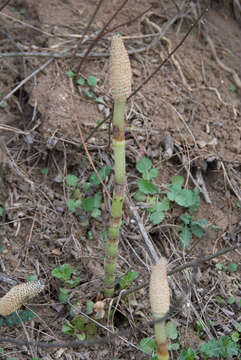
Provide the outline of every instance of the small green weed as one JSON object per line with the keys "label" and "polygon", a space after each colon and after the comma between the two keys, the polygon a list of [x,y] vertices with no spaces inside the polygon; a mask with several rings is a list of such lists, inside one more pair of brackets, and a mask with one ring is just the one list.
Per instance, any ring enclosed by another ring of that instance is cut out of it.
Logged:
{"label": "small green weed", "polygon": [[199,209],[200,203],[199,190],[195,187],[193,191],[188,189],[183,189],[182,187],[184,183],[184,178],[180,176],[176,176],[172,178],[172,183],[168,185],[169,192],[168,190],[167,195],[167,196],[169,200],[174,202],[180,206],[187,208],[188,208],[189,213],[193,213]]}
{"label": "small green weed", "polygon": [[232,338],[228,336],[221,336],[221,338],[217,340],[213,339],[203,344],[199,347],[200,353],[203,359],[217,358],[221,358],[223,359],[227,358],[229,359],[233,359],[233,356],[238,356],[239,353],[240,355],[240,348],[238,344],[232,340]]}
{"label": "small green weed", "polygon": [[1,96],[2,98],[3,94],[4,93],[0,92],[0,107],[4,109],[7,105],[8,104],[4,101],[1,101]]}
{"label": "small green weed", "polygon": [[97,331],[97,327],[95,323],[92,322],[85,317],[81,315],[77,315],[72,321],[66,320],[62,327],[62,331],[64,334],[71,335],[75,335],[78,339],[79,340],[88,340],[92,339],[95,335]]}
{"label": "small green weed", "polygon": [[216,264],[216,268],[221,271],[224,271],[232,273],[236,272],[238,268],[238,265],[235,263],[231,262],[227,265],[229,266],[224,266],[220,263],[218,263]]}
{"label": "small green weed", "polygon": [[124,275],[120,277],[119,282],[119,286],[120,284],[121,289],[125,289],[130,285],[138,278],[139,274],[139,272],[132,271],[128,271],[127,274]]}
{"label": "small green weed", "polygon": [[180,218],[182,222],[180,225],[179,232],[179,236],[181,243],[182,247],[185,248],[190,244],[193,235],[200,239],[203,235],[205,231],[204,228],[208,221],[204,219],[200,219],[195,221],[193,220],[191,215],[187,213],[184,213]]}
{"label": "small green weed", "polygon": [[18,311],[6,316],[0,316],[0,327],[4,325],[5,322],[9,327],[13,327],[21,323],[22,322],[26,322],[36,317],[36,316],[32,311],[28,310],[18,310]]}
{"label": "small green weed", "polygon": [[71,268],[70,265],[66,264],[62,264],[64,265],[59,266],[52,270],[52,276],[60,280],[66,284],[70,285],[71,288],[73,288],[79,284],[81,280],[81,278],[79,277],[72,277],[73,274],[74,276],[77,272],[77,271]]}
{"label": "small green weed", "polygon": [[[142,175],[142,179],[137,180],[138,190],[134,195],[135,200],[148,203],[150,206],[146,211],[150,213],[149,219],[152,224],[157,225],[161,223],[164,219],[166,211],[170,210],[170,206],[172,203],[185,208],[186,212],[179,217],[181,221],[178,230],[181,245],[184,249],[188,247],[191,241],[193,236],[197,237],[199,239],[204,235],[205,229],[208,225],[207,219],[193,219],[193,213],[197,211],[200,205],[200,197],[198,188],[194,188],[193,190],[183,188],[184,182],[184,178],[181,176],[177,176],[173,177],[171,184],[167,185],[168,191],[160,191],[160,188],[155,185],[152,181],[157,175],[157,169],[153,167],[150,159],[143,157],[137,162],[136,167],[137,171]],[[161,194],[167,195],[164,198],[160,199]],[[213,226],[212,227],[217,230],[217,227]]]}
{"label": "small green weed", "polygon": [[139,190],[135,193],[134,199],[138,201],[145,201],[147,195],[157,194],[159,190],[157,186],[153,184],[151,180],[155,178],[157,175],[157,169],[153,168],[151,162],[148,158],[144,157],[137,162],[136,167],[137,171],[142,174],[142,179],[138,179],[138,186]]}
{"label": "small green weed", "polygon": [[[80,179],[76,176],[72,174],[66,176],[65,180],[67,185],[71,188],[72,192],[70,197],[67,201],[67,205],[68,209],[76,215],[80,217],[82,226],[88,226],[88,218],[91,217],[97,219],[101,217],[101,211],[102,197],[101,193],[96,193],[92,196],[85,196],[88,194],[93,193],[96,187],[100,185],[100,181],[97,176],[93,171],[88,180],[88,182],[84,182],[79,186]],[[105,166],[97,172],[101,180],[104,181],[111,172],[111,168],[109,166]],[[81,218],[85,218],[84,220]]]}
{"label": "small green weed", "polygon": [[[218,339],[213,339],[207,342],[201,343],[197,349],[190,348],[186,349],[182,349],[180,352],[179,360],[190,360],[201,359],[205,360],[213,358],[222,359],[231,359],[240,355],[241,353],[240,345],[238,343],[240,339],[239,333],[241,332],[241,324],[236,322],[233,325],[236,331],[230,336],[222,336]],[[167,323],[167,330],[168,336],[170,340],[168,346],[169,351],[176,351],[180,349],[180,345],[177,341],[178,337],[178,333],[175,325],[171,321]],[[154,338],[143,338],[140,342],[140,348],[148,354],[152,355],[152,360],[157,359],[155,354],[156,352],[156,346]],[[196,329],[201,336],[203,333],[201,324],[197,322],[196,325]]]}
{"label": "small green weed", "polygon": [[[88,98],[93,99],[98,103],[104,103],[104,99],[103,96],[96,96],[94,92],[93,93],[94,89],[95,88],[99,81],[99,80],[97,77],[93,76],[88,76],[86,80],[84,78],[80,77],[79,76],[76,80],[76,83]],[[73,71],[72,70],[68,70],[66,73],[67,77],[72,78],[74,81],[75,79],[75,75]]]}

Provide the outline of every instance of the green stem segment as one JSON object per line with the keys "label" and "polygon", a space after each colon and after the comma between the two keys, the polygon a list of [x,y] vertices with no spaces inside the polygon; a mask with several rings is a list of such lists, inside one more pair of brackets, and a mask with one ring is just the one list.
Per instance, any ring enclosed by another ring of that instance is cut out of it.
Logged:
{"label": "green stem segment", "polygon": [[[157,348],[157,359],[160,360],[167,360],[169,359],[168,348],[168,340],[167,336],[166,329],[165,321],[162,321],[155,323],[154,328],[155,340]],[[157,320],[161,318],[164,314],[160,315],[154,315],[154,320]]]}
{"label": "green stem segment", "polygon": [[121,224],[123,203],[125,194],[125,181],[126,177],[125,160],[125,144],[124,121],[126,103],[126,99],[122,99],[114,102],[113,127],[113,140],[114,162],[115,180],[113,197],[112,202],[112,207],[111,218],[108,231],[108,238],[106,246],[105,259],[105,280],[104,278],[105,288],[104,293],[105,297],[112,297],[114,293],[114,289],[116,272],[119,238],[120,228]]}

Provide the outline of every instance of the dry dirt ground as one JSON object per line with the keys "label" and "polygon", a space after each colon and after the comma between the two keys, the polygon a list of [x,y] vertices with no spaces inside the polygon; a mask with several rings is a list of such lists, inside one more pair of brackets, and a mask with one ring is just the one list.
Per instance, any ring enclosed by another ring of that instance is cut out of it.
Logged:
{"label": "dry dirt ground", "polygon": [[[94,92],[105,99],[105,106],[99,106],[94,99],[86,96],[84,87],[76,87],[73,79],[66,75],[66,71],[78,71],[80,60],[74,53],[84,53],[98,33],[121,4],[118,0],[105,0],[83,40],[82,36],[96,7],[97,1],[57,0],[28,1],[12,0],[0,13],[0,90],[2,99],[20,84],[22,85],[0,107],[1,145],[4,155],[3,177],[1,183],[1,202],[5,204],[5,221],[2,225],[0,263],[0,296],[12,286],[11,278],[17,283],[35,275],[46,283],[45,290],[29,306],[37,315],[32,321],[12,327],[1,326],[0,336],[21,340],[46,341],[76,341],[76,336],[63,334],[61,329],[66,320],[71,320],[69,304],[59,304],[58,295],[62,283],[50,274],[54,268],[67,262],[81,277],[81,283],[70,291],[72,304],[79,303],[79,309],[85,313],[87,300],[95,302],[102,299],[103,259],[104,255],[103,234],[108,225],[109,203],[101,185],[97,189],[105,200],[101,206],[102,214],[100,218],[88,219],[88,226],[82,226],[83,216],[77,216],[69,211],[66,204],[72,193],[64,180],[69,173],[79,177],[79,189],[93,171],[82,145],[77,122],[85,139],[93,131],[94,127],[110,113],[112,106],[108,88],[108,50],[112,32],[105,34],[92,50],[96,54],[84,60],[79,73],[85,80],[89,75],[100,79]],[[241,15],[233,1],[175,1],[180,6],[184,3],[183,15],[170,25],[164,37],[150,48],[159,33],[177,13],[174,1],[129,0],[108,28],[110,30],[124,23],[118,30],[125,38],[126,49],[133,52],[130,56],[133,73],[133,89],[137,88],[183,38],[201,9],[209,7],[202,20],[202,25],[196,26],[171,60],[129,101],[126,121],[128,190],[128,197],[132,197],[137,188],[138,173],[135,168],[136,162],[143,156],[150,158],[158,173],[155,183],[164,191],[175,175],[183,176],[187,187],[194,189],[193,178],[205,191],[205,197],[201,192],[201,205],[194,218],[207,220],[209,224],[218,226],[219,231],[211,230],[198,241],[194,238],[186,252],[181,248],[176,227],[183,210],[174,205],[160,225],[153,225],[143,208],[145,204],[133,201],[157,252],[167,257],[169,270],[197,258],[209,255],[240,242],[241,232],[241,43]],[[171,276],[172,304],[170,315],[178,328],[180,349],[171,353],[171,359],[178,359],[181,349],[191,347],[196,349],[201,342],[233,333],[233,321],[240,321],[240,267],[233,273],[217,270],[216,264],[240,263],[240,250],[236,249],[222,256],[200,264],[194,271],[187,269]],[[131,329],[135,331],[113,341],[78,349],[30,347],[7,343],[0,344],[4,351],[3,358],[31,359],[38,358],[43,360],[60,359],[146,359],[151,357],[138,348],[140,340],[153,334],[152,326],[143,327],[145,322],[151,319],[147,287],[143,287],[132,298],[105,303],[106,314],[115,307],[111,320],[100,319],[96,337],[106,337],[109,331]],[[130,286],[140,285],[148,281],[153,260],[149,253],[128,203],[125,207],[117,276],[130,270],[140,272],[138,279]],[[114,163],[109,145],[108,124],[104,123],[89,139],[87,147],[97,169]],[[162,143],[166,135],[174,141],[174,153],[167,159]],[[196,320],[204,323],[202,336],[195,331]],[[110,192],[113,178],[112,174],[105,181]],[[50,56],[63,53],[74,54],[68,58]],[[18,56],[20,52],[35,53],[39,56]],[[231,305],[226,302],[231,295],[235,299]],[[222,296],[223,302],[219,303],[215,296]],[[1,54],[16,53],[8,58]],[[138,16],[153,5],[142,17]],[[214,326],[208,326],[210,320],[214,321]],[[42,70],[30,76],[42,66]],[[121,292],[117,286],[116,295]]]}

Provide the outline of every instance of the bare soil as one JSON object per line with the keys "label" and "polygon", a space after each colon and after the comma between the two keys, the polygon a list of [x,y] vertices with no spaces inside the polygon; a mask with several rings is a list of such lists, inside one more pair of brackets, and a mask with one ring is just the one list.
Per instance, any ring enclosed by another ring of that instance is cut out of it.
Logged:
{"label": "bare soil", "polygon": [[[88,299],[95,302],[103,299],[102,290],[104,247],[101,233],[107,229],[109,214],[108,200],[102,187],[97,188],[105,200],[101,219],[90,219],[87,227],[81,226],[80,218],[69,211],[66,204],[71,195],[71,191],[64,180],[67,174],[74,174],[80,178],[80,185],[88,180],[93,170],[81,143],[77,122],[85,139],[111,111],[112,105],[108,87],[108,50],[112,32],[105,35],[92,50],[97,54],[86,59],[79,73],[84,79],[91,75],[100,79],[95,90],[96,96],[103,96],[106,103],[102,107],[84,93],[85,87],[76,87],[73,79],[65,75],[68,70],[77,71],[81,58],[74,55],[78,43],[78,53],[85,53],[96,35],[121,4],[118,0],[105,0],[87,33],[84,43],[81,37],[96,7],[96,1],[58,0],[29,1],[13,0],[0,12],[0,92],[3,98],[51,57],[43,54],[67,52],[74,54],[69,58],[55,58],[41,71],[27,81],[6,100],[8,106],[0,108],[1,144],[4,155],[4,176],[1,182],[1,203],[5,202],[6,218],[2,226],[0,262],[0,296],[11,288],[10,279],[21,282],[34,275],[46,282],[46,289],[29,306],[38,316],[30,322],[13,328],[0,327],[0,336],[21,340],[42,341],[74,341],[76,337],[63,334],[61,329],[66,320],[71,320],[69,305],[59,303],[58,293],[63,284],[50,274],[56,266],[67,263],[80,274],[81,282],[72,292],[71,302],[85,312]],[[128,196],[132,197],[137,188],[138,173],[135,168],[136,162],[143,156],[149,157],[159,173],[155,181],[164,191],[174,175],[183,175],[187,187],[194,189],[193,181],[201,172],[206,189],[206,200],[201,193],[201,205],[194,218],[207,220],[210,225],[218,225],[219,231],[211,230],[199,241],[194,239],[186,252],[181,248],[176,229],[179,217],[184,211],[174,205],[161,225],[152,225],[141,208],[142,204],[136,204],[138,211],[158,253],[167,257],[169,270],[186,262],[209,255],[240,242],[241,232],[241,81],[241,15],[231,1],[219,1],[187,2],[186,7],[190,11],[171,25],[164,37],[152,49],[147,48],[156,39],[155,35],[173,18],[177,11],[173,1],[155,2],[151,1],[129,0],[107,29],[126,23],[118,29],[125,38],[127,50],[136,50],[130,57],[133,73],[133,89],[137,88],[183,38],[195,19],[197,9],[210,8],[202,20],[203,24],[195,27],[184,43],[159,72],[129,101],[126,119]],[[172,276],[172,305],[170,316],[176,323],[180,335],[179,342],[183,348],[196,347],[203,341],[233,333],[233,321],[240,321],[240,250],[236,250],[201,264],[198,269],[182,271]],[[150,357],[138,349],[139,340],[153,334],[153,327],[143,327],[144,322],[151,320],[147,286],[130,298],[115,302],[115,314],[111,321],[101,319],[96,337],[108,336],[107,332],[133,328],[134,332],[114,341],[77,349],[63,347],[46,349],[6,343],[1,344],[6,358],[31,359],[38,357],[43,360],[58,359],[146,359]],[[117,276],[131,269],[141,274],[132,286],[148,282],[152,261],[130,209],[126,204],[125,208]],[[86,145],[97,169],[114,164],[109,139],[109,127],[107,121],[92,136]],[[170,159],[165,158],[162,140],[167,135],[174,140],[174,153]],[[231,262],[239,264],[238,272],[232,273],[217,270],[216,263],[226,266]],[[205,325],[204,334],[200,337],[195,330],[195,322],[201,320]],[[38,56],[17,56],[22,51],[38,53]],[[111,301],[105,300],[105,312],[111,311]],[[172,352],[172,359],[179,359],[180,350]],[[110,192],[113,179],[112,174],[106,183]],[[226,301],[221,305],[214,299],[218,295]],[[234,296],[236,302],[227,305],[227,298]],[[1,57],[8,52],[15,52],[15,56]],[[216,324],[210,329],[207,325],[211,319]],[[152,5],[152,10],[135,19]]]}

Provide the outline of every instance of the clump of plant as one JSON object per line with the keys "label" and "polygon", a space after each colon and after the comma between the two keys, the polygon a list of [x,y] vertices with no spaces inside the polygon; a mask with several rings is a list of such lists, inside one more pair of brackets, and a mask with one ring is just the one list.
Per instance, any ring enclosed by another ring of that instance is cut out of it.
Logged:
{"label": "clump of plant", "polygon": [[[67,201],[67,206],[70,211],[80,218],[81,226],[87,226],[89,222],[89,218],[100,219],[101,215],[102,196],[100,192],[96,192],[100,182],[95,172],[92,172],[87,182],[83,182],[80,185],[80,179],[76,175],[70,174],[66,176],[65,180],[67,185],[71,191],[69,199]],[[99,176],[103,182],[110,173],[111,169],[109,166],[105,166],[97,172]]]}
{"label": "clump of plant", "polygon": [[67,77],[72,78],[76,83],[80,92],[80,93],[84,93],[87,98],[95,100],[98,103],[104,103],[104,99],[103,96],[96,96],[95,92],[95,88],[97,85],[99,81],[99,79],[95,76],[91,75],[89,76],[85,79],[82,77],[78,77],[77,79],[75,74],[72,70],[68,70],[66,73]]}
{"label": "clump of plant", "polygon": [[114,292],[114,287],[116,272],[119,239],[119,235],[122,218],[122,210],[125,193],[126,172],[125,157],[125,126],[124,121],[126,106],[126,101],[131,92],[131,68],[129,58],[121,37],[116,35],[112,37],[110,56],[110,83],[111,93],[114,101],[112,146],[114,154],[114,173],[115,179],[112,203],[111,217],[108,232],[108,238],[106,243],[105,256],[105,279],[104,277],[105,288],[104,293],[106,297],[112,297]]}
{"label": "clump of plant", "polygon": [[[66,286],[66,285],[71,288],[75,287],[80,283],[81,279],[78,275],[76,270],[72,269],[69,264],[64,264],[62,265],[57,267],[52,270],[52,276],[58,279]],[[58,298],[60,302],[66,302],[69,298],[69,289],[67,288],[62,288],[62,286],[59,290],[59,294]]]}
{"label": "clump of plant", "polygon": [[[179,237],[181,245],[184,249],[188,247],[193,237],[194,236],[200,239],[205,234],[205,229],[209,226],[207,220],[203,219],[194,220],[193,215],[198,209],[200,205],[200,200],[199,191],[196,187],[192,190],[183,188],[184,180],[182,176],[174,176],[171,183],[167,185],[168,191],[161,191],[159,187],[153,183],[153,179],[157,176],[157,169],[153,167],[152,163],[149,158],[143,157],[136,163],[136,168],[143,177],[137,181],[138,190],[134,195],[135,200],[145,202],[150,205],[146,210],[146,211],[150,213],[149,220],[152,224],[157,225],[163,221],[165,217],[165,212],[169,210],[172,203],[182,207],[186,210],[185,213],[180,216],[180,223],[178,229]],[[218,227],[211,226],[216,229]]]}
{"label": "clump of plant", "polygon": [[165,321],[161,319],[169,311],[170,303],[170,295],[168,282],[167,275],[167,263],[164,258],[160,258],[158,262],[153,266],[151,274],[149,294],[152,313],[153,313],[153,318],[155,321],[154,327],[154,331],[156,347],[157,359],[160,360],[169,360],[168,347],[168,340],[166,326]]}

